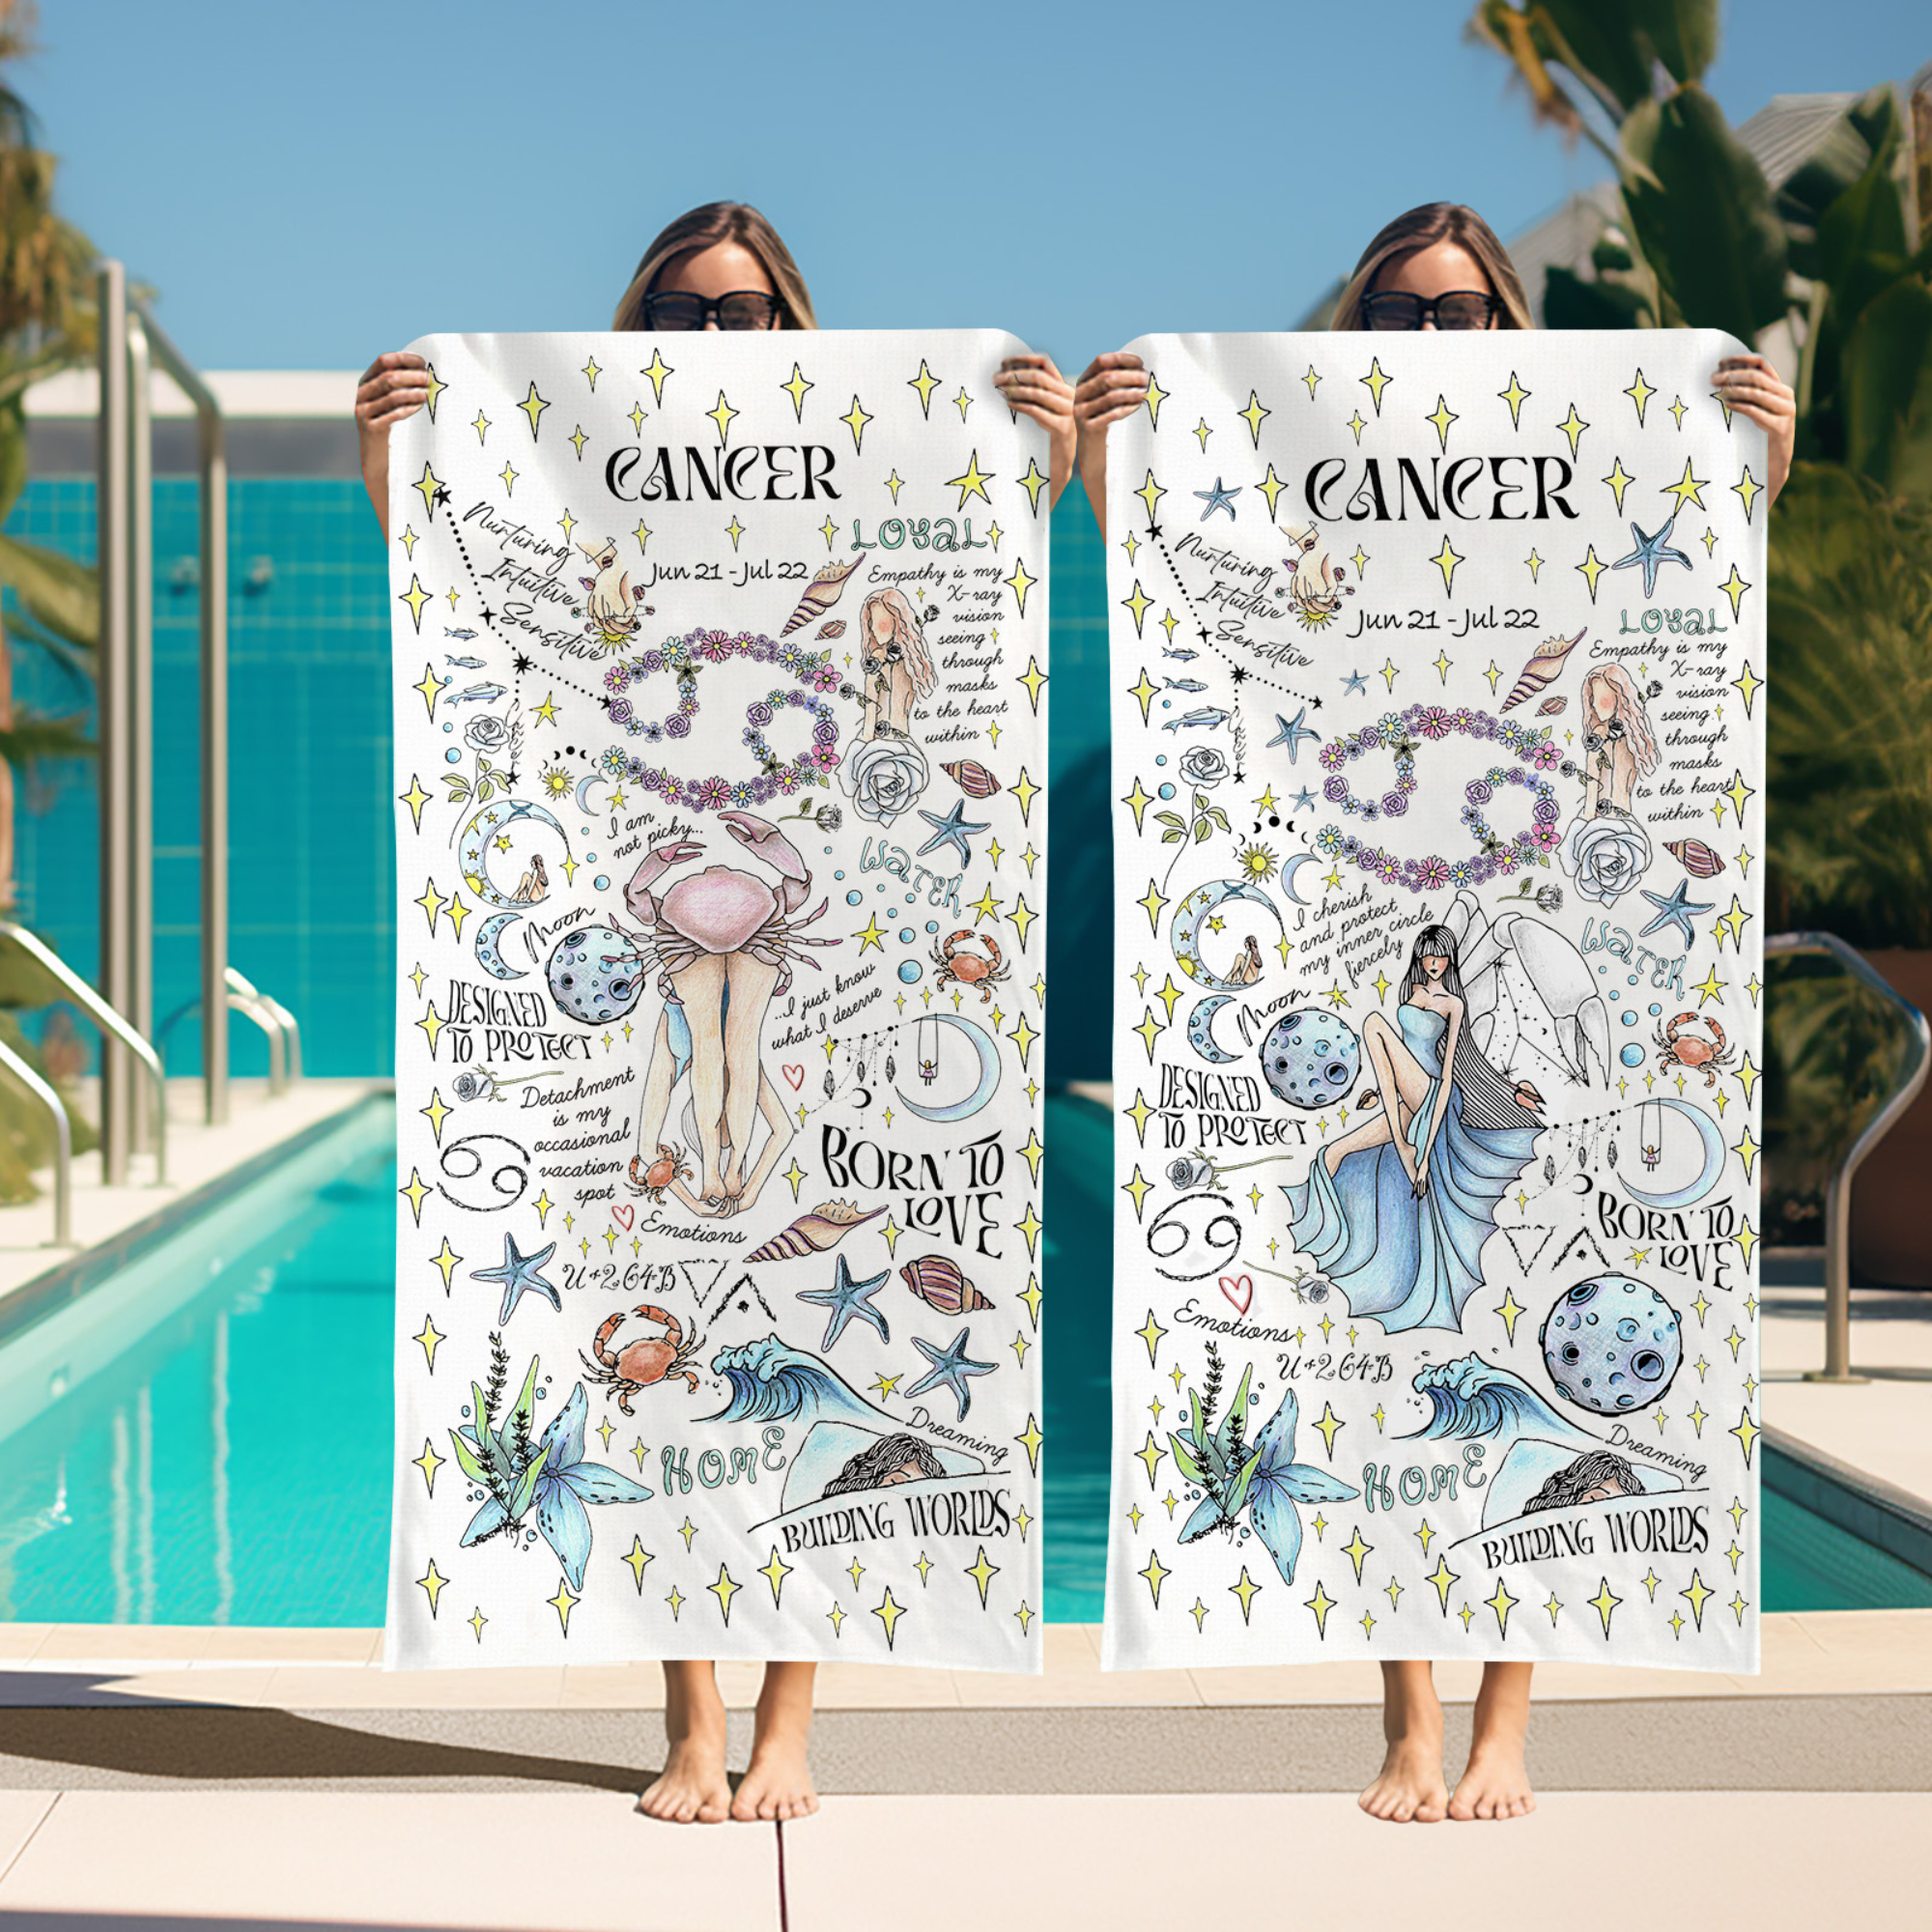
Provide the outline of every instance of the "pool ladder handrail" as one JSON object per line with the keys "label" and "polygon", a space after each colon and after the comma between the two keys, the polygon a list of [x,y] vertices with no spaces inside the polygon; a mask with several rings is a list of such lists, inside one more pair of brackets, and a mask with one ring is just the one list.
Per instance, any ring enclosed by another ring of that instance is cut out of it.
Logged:
{"label": "pool ladder handrail", "polygon": [[[14,922],[0,921],[0,937],[11,939],[46,970],[71,1000],[108,1035],[135,1053],[148,1068],[153,1105],[156,1168],[155,1186],[166,1184],[166,1093],[161,1062],[155,1048],[104,999],[35,935]],[[66,1106],[56,1090],[19,1055],[0,1041],[0,1066],[43,1104],[53,1122],[55,1138],[54,1181],[54,1230],[50,1245],[73,1246],[71,1219],[72,1136]]]}
{"label": "pool ladder handrail", "polygon": [[1850,1384],[1867,1379],[1854,1374],[1851,1366],[1850,1226],[1853,1180],[1866,1158],[1914,1102],[1925,1085],[1932,1063],[1932,1028],[1923,1012],[1903,997],[1858,951],[1833,932],[1806,930],[1771,936],[1764,943],[1765,957],[1803,955],[1830,957],[1854,979],[1895,1008],[1906,1020],[1909,1039],[1909,1066],[1902,1081],[1853,1144],[1827,1185],[1825,1212],[1826,1362],[1822,1371],[1806,1371],[1806,1380]]}
{"label": "pool ladder handrail", "polygon": [[[270,1057],[270,1094],[278,1095],[302,1076],[299,1028],[294,1016],[278,1002],[262,992],[233,966],[225,968],[225,1009],[254,1022],[267,1037]],[[173,1010],[157,1031],[157,1040],[163,1047],[177,1023],[203,1007],[202,995],[197,994]]]}

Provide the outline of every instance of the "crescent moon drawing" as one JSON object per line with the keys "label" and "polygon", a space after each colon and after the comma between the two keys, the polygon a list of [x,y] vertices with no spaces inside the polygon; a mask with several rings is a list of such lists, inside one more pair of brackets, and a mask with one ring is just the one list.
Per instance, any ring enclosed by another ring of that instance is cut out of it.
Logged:
{"label": "crescent moon drawing", "polygon": [[503,894],[491,879],[488,868],[488,847],[502,826],[520,819],[530,818],[555,831],[564,843],[566,858],[569,852],[567,833],[559,822],[545,808],[525,800],[504,799],[491,802],[478,811],[462,832],[459,847],[459,867],[466,884],[480,901],[499,908],[512,909],[526,903]]}
{"label": "crescent moon drawing", "polygon": [[894,1090],[905,1107],[918,1117],[932,1122],[952,1122],[967,1120],[985,1106],[999,1086],[1002,1071],[997,1047],[983,1028],[960,1015],[935,1013],[924,1016],[959,1030],[970,1041],[978,1058],[979,1075],[975,1090],[965,1098],[951,1105],[936,1107],[916,1102],[897,1087]]}
{"label": "crescent moon drawing", "polygon": [[1283,865],[1279,877],[1280,887],[1285,895],[1298,905],[1307,905],[1311,903],[1301,899],[1294,882],[1300,864],[1320,864],[1320,859],[1316,854],[1300,853],[1291,856]]}
{"label": "crescent moon drawing", "polygon": [[1252,900],[1266,908],[1280,924],[1280,914],[1266,895],[1251,882],[1235,880],[1212,880],[1197,888],[1182,899],[1172,923],[1170,940],[1179,965],[1186,976],[1209,991],[1237,992],[1252,980],[1219,978],[1209,969],[1201,952],[1197,935],[1200,923],[1224,902],[1236,898]]}
{"label": "crescent moon drawing", "polygon": [[1727,1150],[1715,1120],[1682,1099],[1654,1097],[1644,1103],[1681,1113],[1696,1126],[1702,1146],[1702,1169],[1693,1179],[1671,1192],[1651,1192],[1641,1188],[1620,1174],[1618,1179],[1626,1193],[1640,1204],[1660,1208],[1677,1208],[1694,1204],[1712,1191],[1721,1175]]}
{"label": "crescent moon drawing", "polygon": [[499,980],[515,980],[527,976],[523,970],[512,967],[502,957],[499,944],[500,936],[508,926],[522,921],[522,913],[495,913],[482,923],[476,935],[475,952],[478,961],[490,975]]}
{"label": "crescent moon drawing", "polygon": [[1199,1001],[1190,1011],[1187,1022],[1187,1037],[1190,1044],[1200,1057],[1211,1064],[1230,1064],[1240,1058],[1220,1048],[1213,1035],[1213,1022],[1218,1011],[1233,1001],[1234,996],[1229,994],[1210,994]]}
{"label": "crescent moon drawing", "polygon": [[588,793],[593,784],[611,782],[600,773],[592,772],[578,781],[575,796],[580,810],[587,814],[594,814],[596,809],[590,803]]}

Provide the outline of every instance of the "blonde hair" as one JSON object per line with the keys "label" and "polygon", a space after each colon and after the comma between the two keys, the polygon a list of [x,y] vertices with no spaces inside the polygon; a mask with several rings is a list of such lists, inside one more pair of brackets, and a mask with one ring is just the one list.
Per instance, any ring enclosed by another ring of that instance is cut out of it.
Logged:
{"label": "blonde hair", "polygon": [[862,652],[873,643],[868,619],[873,606],[882,606],[891,617],[895,639],[902,649],[902,663],[913,683],[916,698],[923,702],[935,689],[936,676],[917,612],[902,592],[895,586],[871,591],[861,606],[860,620]]}
{"label": "blonde hair", "polygon": [[1489,225],[1472,210],[1463,205],[1440,202],[1415,207],[1387,224],[1371,242],[1339,296],[1329,327],[1335,330],[1360,330],[1366,327],[1360,304],[1387,263],[1443,242],[1462,247],[1478,262],[1501,306],[1495,322],[1498,327],[1529,330],[1535,327],[1523,286],[1505,248]]}
{"label": "blonde hair", "polygon": [[795,260],[768,220],[754,207],[721,201],[692,210],[667,226],[648,246],[617,306],[611,327],[622,332],[645,329],[644,301],[668,268],[677,259],[726,242],[739,244],[759,261],[781,304],[776,326],[781,329],[812,330],[817,327],[810,293]]}
{"label": "blonde hair", "polygon": [[1650,725],[1642,694],[1633,677],[1621,664],[1612,663],[1592,668],[1583,680],[1580,701],[1586,724],[1593,715],[1592,686],[1603,685],[1611,692],[1614,701],[1614,717],[1623,724],[1639,775],[1647,777],[1659,766],[1659,750]]}

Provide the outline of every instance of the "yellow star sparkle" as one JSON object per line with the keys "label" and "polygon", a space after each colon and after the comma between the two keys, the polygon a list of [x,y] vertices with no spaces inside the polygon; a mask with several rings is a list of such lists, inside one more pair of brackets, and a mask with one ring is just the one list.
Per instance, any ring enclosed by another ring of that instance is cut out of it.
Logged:
{"label": "yellow star sparkle", "polygon": [[1152,802],[1151,796],[1146,793],[1136,775],[1131,792],[1120,801],[1134,811],[1137,835],[1142,832],[1145,809]]}
{"label": "yellow star sparkle", "polygon": [[1014,570],[1011,576],[1001,581],[1003,584],[1012,590],[1015,596],[1019,614],[1023,619],[1025,614],[1027,592],[1037,580],[1028,575],[1025,570],[1023,558],[1016,557]]}
{"label": "yellow star sparkle", "polygon": [[1456,413],[1448,411],[1443,397],[1439,393],[1435,411],[1422,419],[1437,428],[1441,450],[1446,453],[1447,437],[1450,425],[1460,418]]}
{"label": "yellow star sparkle", "polygon": [[859,952],[861,956],[867,948],[883,951],[883,938],[887,935],[879,925],[875,912],[868,920],[868,925],[853,936],[860,942]]}
{"label": "yellow star sparkle", "polygon": [[962,425],[965,421],[973,399],[964,388],[962,384],[961,388],[952,400],[954,406],[959,409]]}
{"label": "yellow star sparkle", "polygon": [[1505,1321],[1507,1342],[1513,1346],[1516,1321],[1527,1311],[1516,1302],[1512,1286],[1506,1290],[1505,1300],[1492,1311]]}
{"label": "yellow star sparkle", "polygon": [[[783,1579],[791,1574],[794,1567],[783,1564],[776,1548],[772,1545],[767,1565],[762,1567],[757,1573],[765,1577],[772,1590],[775,1608],[780,1605]],[[724,1576],[721,1567],[721,1579]]]}
{"label": "yellow star sparkle", "polygon": [[1513,430],[1520,430],[1520,413],[1521,405],[1532,392],[1523,389],[1520,385],[1516,372],[1512,369],[1509,385],[1504,391],[1497,392],[1498,398],[1505,401],[1511,409]]}
{"label": "yellow star sparkle", "polygon": [[1593,543],[1587,547],[1585,560],[1574,567],[1586,578],[1592,603],[1596,600],[1599,578],[1608,566],[1596,557]]}
{"label": "yellow star sparkle", "polygon": [[1360,437],[1367,424],[1356,410],[1345,425],[1354,433],[1356,442],[1359,447]]}
{"label": "yellow star sparkle", "polygon": [[1156,1321],[1153,1311],[1150,1309],[1143,1328],[1135,1332],[1145,1343],[1149,1351],[1151,1368],[1157,1366],[1157,1354],[1159,1342],[1168,1331]]}
{"label": "yellow star sparkle", "polygon": [[1529,555],[1524,561],[1531,572],[1533,584],[1538,582],[1540,570],[1545,560],[1540,555],[1533,547]]}
{"label": "yellow star sparkle", "polygon": [[1705,507],[1699,493],[1707,479],[1694,479],[1690,458],[1687,458],[1683,475],[1676,484],[1664,487],[1663,494],[1673,495],[1677,507],[1673,515],[1680,513],[1687,502],[1701,509]]}
{"label": "yellow star sparkle", "polygon": [[1740,900],[1734,893],[1730,908],[1714,923],[1720,931],[1729,933],[1738,951],[1742,952],[1742,937],[1745,924],[1753,917],[1744,909]]}
{"label": "yellow star sparkle", "polygon": [[[1135,617],[1137,638],[1142,635],[1146,611],[1151,605],[1151,600],[1146,596],[1142,586],[1136,578],[1129,598],[1120,600],[1122,607],[1128,609]],[[1143,697],[1144,721],[1147,699]],[[1146,671],[1143,668],[1142,680],[1146,683]]]}
{"label": "yellow star sparkle", "polygon": [[438,1346],[445,1337],[434,1328],[433,1321],[426,1315],[423,1330],[412,1338],[424,1350],[428,1371],[433,1375],[435,1353]]}
{"label": "yellow star sparkle", "polygon": [[529,384],[526,398],[517,406],[526,414],[531,428],[533,440],[537,440],[539,417],[550,405],[539,394],[533,381]]}
{"label": "yellow star sparkle", "polygon": [[654,401],[661,407],[664,381],[674,372],[673,367],[663,362],[660,350],[654,345],[651,363],[640,372],[652,382],[654,390]]}
{"label": "yellow star sparkle", "polygon": [[1000,1573],[1001,1566],[992,1565],[988,1560],[984,1548],[981,1545],[978,1550],[975,1565],[967,1567],[963,1573],[977,1582],[983,1611],[987,1606],[988,1601],[987,1591],[992,1577]]}
{"label": "yellow star sparkle", "polygon": [[506,496],[513,495],[514,484],[521,472],[517,472],[507,459],[503,470],[497,473],[505,485]]}
{"label": "yellow star sparkle", "polygon": [[799,364],[795,361],[789,381],[779,385],[781,391],[790,395],[794,403],[795,412],[795,421],[802,421],[802,411],[805,394],[815,385],[803,378]]}
{"label": "yellow star sparkle", "polygon": [[455,1267],[460,1264],[463,1258],[452,1249],[445,1234],[441,1238],[440,1251],[428,1259],[440,1269],[442,1276],[446,1294],[450,1292],[452,1274]]}
{"label": "yellow star sparkle", "polygon": [[420,1468],[424,1475],[428,1493],[433,1497],[434,1483],[436,1471],[441,1466],[446,1459],[442,1459],[436,1454],[431,1440],[426,1438],[422,1456],[412,1460],[412,1465]]}
{"label": "yellow star sparkle", "polygon": [[1037,916],[1027,905],[1022,892],[1015,895],[1014,908],[1005,916],[1018,930],[1020,947],[1024,950],[1030,925]]}
{"label": "yellow star sparkle", "polygon": [[1043,1297],[1037,1275],[1030,1275],[1027,1288],[1017,1298],[1028,1307],[1033,1327],[1037,1331],[1039,1320],[1039,1310]]}
{"label": "yellow star sparkle", "polygon": [[1252,389],[1247,407],[1236,413],[1248,423],[1255,447],[1259,447],[1259,434],[1262,421],[1272,412],[1260,404],[1257,393]]}
{"label": "yellow star sparkle", "polygon": [[1622,512],[1625,489],[1635,479],[1622,469],[1620,455],[1614,459],[1612,471],[1601,480],[1612,489],[1618,512]]}
{"label": "yellow star sparkle", "polygon": [[419,634],[422,607],[432,600],[431,594],[425,590],[416,575],[412,573],[410,588],[399,596],[398,601],[404,602],[411,609],[415,631]]}
{"label": "yellow star sparkle", "polygon": [[984,486],[991,479],[987,474],[979,471],[977,462],[977,449],[970,454],[968,469],[959,476],[947,480],[947,486],[959,489],[960,495],[956,509],[962,512],[969,497],[976,496],[991,504]]}
{"label": "yellow star sparkle", "polygon": [[1690,1586],[1677,1593],[1691,1605],[1695,1627],[1701,1632],[1701,1618],[1704,1605],[1714,1592],[1702,1584],[1699,1572],[1694,1567]]}
{"label": "yellow star sparkle", "polygon": [[1040,490],[1050,482],[1049,474],[1039,470],[1036,462],[1030,454],[1027,473],[1015,480],[1028,491],[1031,511],[1037,518]]}
{"label": "yellow star sparkle", "polygon": [[1323,1435],[1328,1459],[1332,1463],[1335,1435],[1346,1425],[1344,1420],[1335,1416],[1331,1405],[1324,1401],[1323,1415],[1311,1426]]}
{"label": "yellow star sparkle", "polygon": [[429,1561],[425,1577],[416,1580],[418,1586],[424,1588],[429,1600],[432,1617],[436,1616],[440,1591],[449,1580],[439,1573],[434,1557]]}
{"label": "yellow star sparkle", "polygon": [[1373,1551],[1374,1547],[1363,1542],[1358,1525],[1353,1528],[1350,1543],[1342,1547],[1342,1553],[1350,1557],[1354,1567],[1355,1576],[1358,1586],[1362,1579],[1362,1567],[1367,1555]]}
{"label": "yellow star sparkle", "polygon": [[1751,520],[1755,497],[1764,488],[1754,480],[1749,467],[1746,464],[1740,482],[1730,487],[1734,493],[1739,495],[1744,505],[1747,526]]}
{"label": "yellow star sparkle", "polygon": [[1753,701],[1756,691],[1762,688],[1763,680],[1757,678],[1747,661],[1739,679],[1732,681],[1730,688],[1739,690],[1744,700],[1747,718],[1751,715]]}
{"label": "yellow star sparkle", "polygon": [[556,724],[556,713],[554,707],[554,692],[547,694],[545,700],[541,704],[530,707],[534,716],[553,725]]}
{"label": "yellow star sparkle", "polygon": [[1713,963],[1704,981],[1692,983],[1690,990],[1700,995],[1700,1010],[1708,1004],[1719,999],[1728,983],[1719,980]]}
{"label": "yellow star sparkle", "polygon": [[1579,417],[1573,402],[1568,407],[1566,418],[1554,426],[1568,437],[1574,461],[1577,455],[1580,436],[1590,425]]}
{"label": "yellow star sparkle", "polygon": [[1445,529],[1440,552],[1430,560],[1441,570],[1446,595],[1452,593],[1454,569],[1463,558],[1455,552]]}
{"label": "yellow star sparkle", "polygon": [[631,1549],[622,1556],[621,1560],[632,1568],[637,1591],[640,1596],[644,1570],[655,1558],[653,1553],[644,1549],[639,1536],[635,1533]]}
{"label": "yellow star sparkle", "polygon": [[449,901],[437,892],[432,878],[426,880],[425,894],[413,902],[425,911],[431,934],[434,935],[438,917],[447,909]]}
{"label": "yellow star sparkle", "polygon": [[1304,1605],[1314,1613],[1318,1624],[1318,1637],[1325,1640],[1325,1616],[1336,1606],[1334,1600],[1327,1597],[1321,1582],[1319,1578],[1314,1596]]}
{"label": "yellow star sparkle", "polygon": [[1639,426],[1643,427],[1647,400],[1658,391],[1652,386],[1647,384],[1640,367],[1636,372],[1634,384],[1622,392],[1632,399],[1638,414]]}
{"label": "yellow star sparkle", "polygon": [[1035,1211],[1033,1205],[1029,1200],[1022,1220],[1011,1225],[1027,1238],[1030,1260],[1036,1256],[1038,1236],[1043,1226]]}
{"label": "yellow star sparkle", "polygon": [[410,1181],[398,1189],[398,1193],[410,1201],[415,1225],[420,1226],[421,1204],[431,1191],[423,1182],[418,1171],[412,1166]]}
{"label": "yellow star sparkle", "polygon": [[1380,370],[1378,358],[1372,357],[1371,371],[1358,381],[1370,390],[1376,414],[1379,415],[1383,392],[1394,379]]}
{"label": "yellow star sparkle", "polygon": [[1717,586],[1728,596],[1736,622],[1739,618],[1742,596],[1753,585],[1741,578],[1733,561],[1727,579]]}
{"label": "yellow star sparkle", "polygon": [[1460,1575],[1450,1570],[1446,1563],[1446,1553],[1439,1553],[1436,1568],[1425,1580],[1437,1589],[1442,1615],[1446,1618],[1448,1611],[1447,1600],[1450,1587],[1460,1579]]}
{"label": "yellow star sparkle", "polygon": [[1143,1037],[1150,1064],[1152,1063],[1156,1038],[1167,1027],[1152,1017],[1151,1006],[1144,1009],[1144,1021],[1137,1027],[1130,1030]]}
{"label": "yellow star sparkle", "polygon": [[1753,1445],[1758,1435],[1762,1433],[1753,1423],[1746,1407],[1741,1413],[1740,1425],[1727,1432],[1739,1440],[1744,1451],[1747,1466],[1749,1466]]}
{"label": "yellow star sparkle", "polygon": [[1142,1219],[1145,1195],[1152,1185],[1144,1179],[1137,1163],[1130,1182],[1122,1183],[1122,1191],[1128,1192],[1134,1201],[1137,1220]]}
{"label": "yellow star sparkle", "polygon": [[1148,894],[1136,903],[1148,912],[1152,928],[1157,936],[1160,911],[1169,901],[1159,891],[1156,883],[1151,879]]}
{"label": "yellow star sparkle", "polygon": [[1271,521],[1276,515],[1276,497],[1290,486],[1277,476],[1270,462],[1265,478],[1257,486],[1266,500]]}
{"label": "yellow star sparkle", "polygon": [[862,453],[864,428],[872,418],[863,408],[859,398],[854,394],[850,411],[841,419],[850,430],[854,438],[855,453]]}
{"label": "yellow star sparkle", "polygon": [[1172,1573],[1161,1565],[1156,1551],[1151,1550],[1149,1564],[1136,1574],[1143,1577],[1150,1585],[1153,1606],[1157,1610],[1162,1581]]}
{"label": "yellow star sparkle", "polygon": [[732,521],[725,528],[725,533],[732,539],[734,554],[738,549],[740,540],[745,531],[734,514]]}
{"label": "yellow star sparkle", "polygon": [[1495,1592],[1492,1598],[1485,1600],[1486,1605],[1493,1609],[1497,1618],[1500,1637],[1505,1640],[1507,1635],[1507,1619],[1509,1612],[1520,1602],[1509,1594],[1505,1583],[1499,1577]]}

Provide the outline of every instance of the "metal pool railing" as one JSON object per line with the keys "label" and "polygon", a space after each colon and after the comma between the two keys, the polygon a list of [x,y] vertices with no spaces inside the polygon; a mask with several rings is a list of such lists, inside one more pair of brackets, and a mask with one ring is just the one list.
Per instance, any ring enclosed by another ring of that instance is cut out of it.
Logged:
{"label": "metal pool railing", "polygon": [[1845,1383],[1860,1381],[1851,1367],[1850,1221],[1853,1180],[1864,1160],[1909,1108],[1925,1085],[1932,1057],[1932,1031],[1924,1014],[1899,994],[1860,952],[1836,935],[1822,931],[1803,931],[1773,936],[1764,943],[1765,957],[1805,955],[1830,957],[1850,977],[1892,1006],[1906,1021],[1909,1042],[1907,1070],[1888,1099],[1855,1141],[1827,1185],[1825,1208],[1826,1316],[1826,1358],[1823,1370],[1807,1372],[1806,1379]]}

